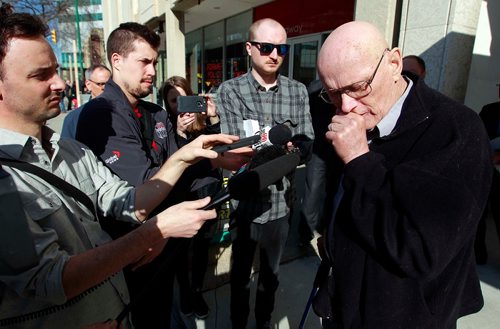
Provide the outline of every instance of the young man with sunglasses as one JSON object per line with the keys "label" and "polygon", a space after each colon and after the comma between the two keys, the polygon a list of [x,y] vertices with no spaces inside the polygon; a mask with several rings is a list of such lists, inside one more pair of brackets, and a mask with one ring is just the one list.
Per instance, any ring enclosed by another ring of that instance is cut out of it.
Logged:
{"label": "young man with sunglasses", "polygon": [[[111,71],[105,66],[101,64],[90,66],[90,68],[85,72],[86,78],[85,84],[90,93],[91,100],[97,97],[103,92],[106,83],[109,79],[111,75]],[[77,126],[79,117],[84,105],[83,105],[78,108],[72,111],[68,112],[64,120],[61,132],[61,137],[70,138],[75,139]]]}
{"label": "young man with sunglasses", "polygon": [[342,181],[335,199],[335,208],[326,230],[324,257],[330,267],[330,275],[323,285],[327,297],[315,304],[316,311],[333,322],[333,328],[456,328],[457,318],[481,310],[483,303],[473,252],[475,232],[487,199],[491,178],[490,152],[487,137],[478,115],[461,104],[426,86],[424,81],[413,75],[407,76],[401,74],[403,67],[400,48],[390,49],[383,35],[370,23],[357,21],[344,24],[332,32],[323,45],[318,58],[318,70],[324,87],[323,98],[336,106],[337,112],[332,118],[326,134],[343,166]]}
{"label": "young man with sunglasses", "polygon": [[[250,72],[221,84],[218,97],[219,101],[218,107],[221,119],[221,130],[242,137],[249,136],[266,126],[272,127],[278,124],[287,124],[292,131],[292,135],[301,135],[300,150],[304,159],[309,157],[312,144],[313,132],[310,116],[307,90],[303,84],[283,76],[278,73],[290,46],[286,43],[287,35],[282,25],[271,19],[263,19],[252,24],[249,30],[249,40],[246,44],[246,50],[251,59],[252,67]],[[274,306],[275,293],[279,285],[278,274],[280,259],[283,252],[289,229],[290,210],[294,197],[293,173],[249,200],[240,201],[235,211],[232,215],[235,226],[233,232],[231,280],[231,320],[234,328],[246,328],[249,311],[249,288],[251,271],[255,249],[259,246],[260,256],[260,267],[255,308],[257,328],[270,328],[271,316]],[[286,147],[293,148],[290,141]]]}

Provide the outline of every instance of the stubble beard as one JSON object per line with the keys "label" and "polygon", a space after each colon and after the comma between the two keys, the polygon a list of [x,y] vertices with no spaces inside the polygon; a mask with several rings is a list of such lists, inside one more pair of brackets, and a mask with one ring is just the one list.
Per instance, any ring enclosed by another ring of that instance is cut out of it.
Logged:
{"label": "stubble beard", "polygon": [[128,83],[124,83],[125,87],[129,93],[133,96],[138,99],[143,98],[151,94],[153,89],[153,87],[152,86],[148,88],[141,88],[141,86],[140,85],[136,87],[132,88],[131,87]]}

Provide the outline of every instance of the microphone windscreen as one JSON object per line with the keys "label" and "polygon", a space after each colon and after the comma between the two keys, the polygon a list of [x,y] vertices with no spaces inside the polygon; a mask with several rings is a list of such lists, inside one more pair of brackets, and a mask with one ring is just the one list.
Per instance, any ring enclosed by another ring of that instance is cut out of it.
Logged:
{"label": "microphone windscreen", "polygon": [[295,153],[290,153],[274,159],[255,168],[235,176],[228,181],[228,188],[231,198],[239,200],[247,198],[254,197],[268,186],[275,183],[284,176],[292,172],[296,168],[300,161],[300,156]]}
{"label": "microphone windscreen", "polygon": [[292,136],[292,133],[290,129],[287,125],[283,124],[280,124],[273,127],[269,130],[269,141],[274,145],[282,145],[280,146],[286,145],[287,142],[291,140]]}
{"label": "microphone windscreen", "polygon": [[286,149],[282,146],[273,144],[269,146],[259,149],[251,159],[248,164],[248,169],[252,169],[264,164],[270,161],[280,157],[286,154]]}

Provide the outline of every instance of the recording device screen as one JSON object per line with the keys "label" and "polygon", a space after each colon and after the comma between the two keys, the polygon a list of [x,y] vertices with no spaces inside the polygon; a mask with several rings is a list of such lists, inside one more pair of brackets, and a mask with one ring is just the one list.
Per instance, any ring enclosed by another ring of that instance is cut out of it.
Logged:
{"label": "recording device screen", "polygon": [[177,96],[177,113],[192,113],[207,112],[207,105],[205,97],[201,96]]}

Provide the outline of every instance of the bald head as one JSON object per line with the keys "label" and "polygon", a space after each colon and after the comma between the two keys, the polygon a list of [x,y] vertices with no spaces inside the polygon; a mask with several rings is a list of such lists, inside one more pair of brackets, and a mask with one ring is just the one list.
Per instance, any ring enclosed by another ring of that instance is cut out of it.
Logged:
{"label": "bald head", "polygon": [[263,31],[267,33],[271,32],[272,33],[277,35],[286,39],[286,31],[282,25],[274,19],[269,18],[265,18],[257,21],[252,24],[249,29],[249,40],[253,41],[259,38]]}
{"label": "bald head", "polygon": [[318,60],[318,71],[324,87],[328,91],[328,95],[337,108],[337,113],[344,114],[353,112],[362,115],[365,119],[367,129],[373,128],[389,111],[405,90],[407,84],[401,75],[402,63],[400,50],[396,48],[390,49],[386,40],[379,30],[373,25],[366,22],[356,21],[344,24],[333,31],[326,40],[321,49]]}
{"label": "bald head", "polygon": [[[280,23],[270,18],[266,18],[257,21],[252,24],[249,29],[249,42],[246,43],[247,54],[250,56],[252,68],[251,73],[258,82],[266,88],[274,86],[277,82],[277,74],[279,69],[283,63],[286,52],[278,51],[278,45],[282,45],[286,44],[287,36],[286,31]],[[271,52],[261,48],[264,43],[271,44]]]}
{"label": "bald head", "polygon": [[384,49],[389,47],[383,35],[379,32],[377,28],[370,23],[358,21],[354,21],[342,25],[333,31],[326,40],[322,47],[319,55],[318,64],[320,71],[320,76],[324,72],[335,66],[342,65],[355,65],[362,61],[370,60],[375,61],[380,55]]}

